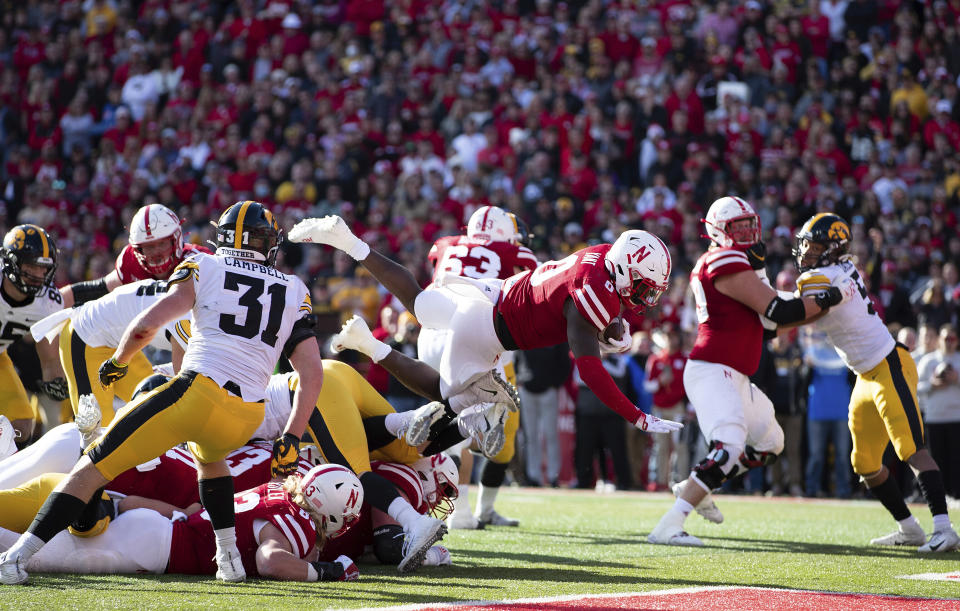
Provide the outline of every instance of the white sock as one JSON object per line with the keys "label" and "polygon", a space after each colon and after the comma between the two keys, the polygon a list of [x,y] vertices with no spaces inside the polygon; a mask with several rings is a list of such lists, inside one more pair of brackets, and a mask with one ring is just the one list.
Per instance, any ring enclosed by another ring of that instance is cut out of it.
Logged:
{"label": "white sock", "polygon": [[218,551],[229,551],[236,548],[236,530],[234,526],[214,530],[216,542],[216,547]]}
{"label": "white sock", "polygon": [[479,492],[477,504],[477,516],[483,518],[488,517],[493,510],[495,501],[501,487],[491,487],[485,486],[481,483],[478,487]]}
{"label": "white sock", "polygon": [[24,564],[46,544],[40,538],[33,534],[28,532],[21,535],[17,540],[6,552],[6,558],[10,558],[19,555]]}
{"label": "white sock", "polygon": [[948,514],[939,514],[933,516],[934,531],[940,531],[945,530],[951,527],[951,522]]}
{"label": "white sock", "polygon": [[921,528],[921,527],[915,516],[911,515],[907,518],[898,521],[901,531],[909,528]]}
{"label": "white sock", "polygon": [[401,497],[396,497],[389,506],[387,513],[395,520],[402,525],[405,531],[420,515],[410,504],[407,500]]}
{"label": "white sock", "polygon": [[674,505],[674,509],[680,511],[685,517],[691,513],[694,509],[693,505],[687,501],[681,498],[677,498]]}
{"label": "white sock", "polygon": [[393,436],[397,436],[402,426],[406,425],[408,416],[406,412],[390,412],[385,416],[384,425],[387,431]]}
{"label": "white sock", "polygon": [[470,513],[469,495],[470,485],[466,483],[464,484],[459,484],[458,489],[458,497],[454,501],[454,513]]}

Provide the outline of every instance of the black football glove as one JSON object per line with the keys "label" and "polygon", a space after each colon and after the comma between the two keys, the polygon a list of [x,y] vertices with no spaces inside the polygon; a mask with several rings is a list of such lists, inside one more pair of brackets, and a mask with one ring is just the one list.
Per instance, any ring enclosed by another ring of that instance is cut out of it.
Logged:
{"label": "black football glove", "polygon": [[287,476],[296,473],[299,457],[299,439],[291,433],[286,433],[282,436],[274,441],[271,465],[271,473],[273,477]]}
{"label": "black football glove", "polygon": [[844,296],[838,287],[832,286],[828,289],[815,297],[815,302],[823,311],[842,302]]}
{"label": "black football glove", "polygon": [[63,401],[69,397],[68,385],[64,377],[58,377],[48,381],[39,381],[37,384],[41,392],[42,392],[55,401]]}
{"label": "black football glove", "polygon": [[101,365],[98,372],[100,382],[104,388],[108,387],[123,378],[128,373],[128,365],[118,363],[114,358],[110,358]]}
{"label": "black football glove", "polygon": [[747,256],[751,267],[755,270],[759,270],[765,268],[766,251],[767,253],[765,243],[761,241],[754,244],[745,250]]}

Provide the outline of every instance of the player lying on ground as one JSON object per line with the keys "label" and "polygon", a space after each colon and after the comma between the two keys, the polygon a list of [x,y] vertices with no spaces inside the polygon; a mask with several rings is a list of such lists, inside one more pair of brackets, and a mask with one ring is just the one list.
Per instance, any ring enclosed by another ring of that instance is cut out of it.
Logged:
{"label": "player lying on ground", "polygon": [[[291,475],[284,483],[270,483],[236,494],[233,501],[236,518],[237,549],[246,574],[271,578],[304,581],[357,579],[359,572],[347,556],[332,562],[316,561],[317,548],[346,531],[357,518],[363,501],[363,490],[357,477],[346,468],[336,465],[321,465],[311,469],[303,478]],[[153,509],[139,508],[120,514],[99,536],[79,537],[65,531],[59,533],[27,561],[25,569],[38,572],[104,573],[170,573],[212,575],[219,570],[214,560],[217,551],[212,524],[206,510],[173,522]],[[17,540],[17,533],[0,528],[0,549],[6,549]]]}
{"label": "player lying on ground", "polygon": [[710,446],[710,452],[692,471],[687,480],[676,488],[677,500],[648,536],[649,543],[702,546],[700,539],[683,531],[686,518],[695,508],[708,519],[719,523],[723,519],[710,497],[710,493],[731,478],[754,467],[772,463],[783,448],[783,432],[776,420],[772,402],[748,379],[758,368],[764,333],[761,315],[779,326],[800,323],[841,302],[843,296],[839,287],[826,288],[815,296],[794,299],[792,295],[780,295],[769,285],[764,268],[765,250],[761,238],[759,219],[751,205],[739,197],[725,197],[713,202],[703,220],[712,243],[707,252],[700,257],[691,273],[690,287],[695,297],[698,322],[697,338],[684,369],[683,380],[685,391],[696,412],[699,425]]}
{"label": "player lying on ground", "polygon": [[[642,430],[667,433],[683,425],[646,415],[621,393],[600,362],[600,346],[622,351],[630,347],[630,333],[626,324],[611,324],[624,307],[640,309],[655,305],[666,288],[670,272],[670,256],[664,244],[652,234],[637,230],[624,232],[614,245],[606,244],[583,249],[560,261],[546,263],[533,272],[520,273],[506,281],[445,277],[441,286],[422,290],[408,270],[378,253],[354,235],[340,217],[301,220],[291,231],[291,240],[330,244],[359,261],[427,328],[449,329],[439,371],[439,395],[447,404],[434,403],[409,413],[396,431],[416,446],[429,439],[432,425],[447,417],[483,402],[486,392],[493,407],[482,412],[489,424],[498,429],[502,441],[503,409],[516,409],[515,400],[496,397],[496,392],[482,387],[460,401],[460,393],[483,379],[505,350],[528,349],[569,342],[582,378],[604,403]],[[355,324],[339,333],[341,346],[359,350],[403,381],[402,363],[411,360],[371,337],[364,325]],[[493,445],[486,435],[483,448],[488,456]]]}
{"label": "player lying on ground", "polygon": [[[848,252],[850,233],[848,224],[836,214],[820,213],[810,218],[797,234],[794,255],[801,273],[796,282],[801,295],[811,295],[835,286],[845,286],[852,282],[857,289],[844,303],[815,318],[817,327],[825,332],[846,365],[858,376],[850,397],[849,426],[853,441],[850,464],[871,492],[899,523],[897,532],[870,541],[876,545],[906,545],[918,547],[920,552],[942,552],[957,549],[960,541],[950,522],[942,477],[939,468],[925,446],[923,422],[917,399],[918,370],[907,348],[896,342],[874,308],[861,278]],[[928,541],[924,531],[906,505],[898,486],[881,460],[888,442],[892,444],[899,458],[910,465],[933,516],[933,532]]]}

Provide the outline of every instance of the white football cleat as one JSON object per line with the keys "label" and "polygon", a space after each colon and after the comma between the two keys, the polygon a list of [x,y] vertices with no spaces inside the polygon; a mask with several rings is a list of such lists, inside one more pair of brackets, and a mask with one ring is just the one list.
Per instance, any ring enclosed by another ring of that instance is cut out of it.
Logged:
{"label": "white football cleat", "polygon": [[493,458],[502,450],[506,438],[504,428],[508,412],[507,406],[499,403],[495,404],[483,404],[469,407],[458,416],[462,425],[461,430],[478,442],[482,453],[488,458]]}
{"label": "white football cleat", "polygon": [[423,566],[448,566],[452,565],[452,560],[451,555],[448,549],[441,545],[435,545],[427,549],[423,563]]}
{"label": "white football cleat", "polygon": [[400,573],[406,573],[414,571],[423,564],[427,551],[432,545],[443,538],[447,531],[447,527],[442,521],[427,515],[420,515],[409,529],[404,529],[404,541],[402,547],[403,557],[397,568]]}
{"label": "white football cleat", "polygon": [[457,396],[464,398],[463,404],[474,405],[484,403],[502,403],[512,412],[518,411],[520,402],[519,395],[515,387],[501,376],[502,375],[495,369],[488,372],[472,383]]}
{"label": "white football cleat", "polygon": [[99,436],[102,417],[101,409],[96,399],[95,395],[91,394],[79,395],[77,410],[75,417],[75,423],[78,429],[81,434],[83,447],[86,448]]}
{"label": "white football cleat", "polygon": [[374,337],[365,320],[358,316],[354,316],[345,323],[340,331],[330,339],[330,347],[336,354],[347,349],[355,350],[369,357],[373,358],[377,355],[379,347],[385,345]]}
{"label": "white football cleat", "polygon": [[0,460],[7,458],[17,452],[17,449],[15,441],[18,435],[9,419],[5,416],[0,415]]}
{"label": "white football cleat", "polygon": [[689,534],[683,530],[681,525],[666,523],[666,515],[648,536],[647,539],[648,543],[656,544],[697,547],[702,547],[703,543],[698,537]]}
{"label": "white football cleat", "polygon": [[369,247],[353,233],[342,218],[335,215],[318,218],[311,218],[300,221],[292,228],[288,235],[288,239],[292,242],[309,242],[329,245],[345,252],[356,260],[363,260],[369,253]]}
{"label": "white football cleat", "polygon": [[905,528],[901,525],[896,532],[877,538],[873,539],[869,542],[873,545],[892,546],[907,546],[916,547],[923,546],[927,543],[925,531],[916,523]]}
{"label": "white football cleat", "polygon": [[934,531],[927,542],[918,548],[918,552],[933,553],[938,553],[952,551],[956,549],[960,546],[960,538],[953,528],[949,527],[942,530]]}
{"label": "white football cleat", "polygon": [[490,510],[490,512],[486,515],[477,516],[479,523],[485,526],[488,525],[494,526],[517,527],[519,526],[519,519],[505,517],[494,510]]}
{"label": "white football cleat", "polygon": [[0,584],[9,585],[17,585],[27,583],[29,576],[22,566],[21,557],[18,553],[14,558],[8,558],[8,554],[5,552],[0,555]]}
{"label": "white football cleat", "polygon": [[246,574],[244,569],[239,551],[235,545],[231,549],[225,550],[219,550],[214,558],[218,567],[216,574],[216,579],[222,581],[231,583],[242,582],[246,580]]}
{"label": "white football cleat", "polygon": [[410,415],[405,427],[400,431],[398,431],[398,435],[402,434],[406,438],[407,444],[415,447],[427,441],[431,430],[431,426],[442,418],[445,412],[445,407],[443,403],[435,401],[422,406],[416,410],[404,413]]}
{"label": "white football cleat", "polygon": [[[708,493],[694,508],[699,515],[708,521],[718,524],[723,523],[724,517],[722,513],[713,501],[712,494]],[[679,482],[672,485],[671,489],[675,497],[679,497],[683,489],[683,482]]]}
{"label": "white football cleat", "polygon": [[476,530],[483,529],[484,525],[480,523],[476,516],[468,510],[455,510],[447,519],[447,525],[450,530]]}

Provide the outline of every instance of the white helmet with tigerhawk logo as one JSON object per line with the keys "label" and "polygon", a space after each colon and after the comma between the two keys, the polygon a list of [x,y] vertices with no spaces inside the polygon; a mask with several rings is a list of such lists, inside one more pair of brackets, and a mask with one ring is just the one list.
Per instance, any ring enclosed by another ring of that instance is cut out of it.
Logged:
{"label": "white helmet with tigerhawk logo", "polygon": [[629,230],[622,233],[605,256],[607,267],[613,277],[616,290],[624,304],[629,308],[643,308],[655,306],[662,294],[667,290],[671,271],[671,259],[667,246],[656,236],[644,230]]}
{"label": "white helmet with tigerhawk logo", "polygon": [[467,232],[467,237],[496,242],[505,242],[514,243],[518,239],[519,231],[514,215],[500,208],[493,206],[482,206],[473,213],[468,221]]}
{"label": "white helmet with tigerhawk logo", "polygon": [[[711,205],[703,222],[705,223],[708,237],[718,245],[724,247],[747,247],[760,242],[760,223],[759,218],[754,209],[746,200],[735,196],[727,196],[717,200]],[[729,224],[744,219],[751,219],[752,221],[747,227],[741,228],[731,233]]]}
{"label": "white helmet with tigerhawk logo", "polygon": [[334,538],[340,535],[359,518],[364,496],[362,486],[358,478],[351,470],[337,464],[323,464],[312,468],[302,480],[299,488],[307,503],[320,520],[322,528],[328,537]]}
{"label": "white helmet with tigerhawk logo", "polygon": [[[138,261],[147,271],[156,276],[164,275],[181,261],[183,252],[181,221],[173,211],[161,204],[151,204],[138,209],[131,222],[129,240]],[[169,242],[171,248],[164,253],[146,255],[143,250],[144,245],[162,241]]]}
{"label": "white helmet with tigerhawk logo", "polygon": [[443,452],[420,459],[410,465],[419,475],[422,485],[425,499],[435,517],[442,520],[446,518],[454,509],[453,502],[458,496],[459,471],[453,460]]}

